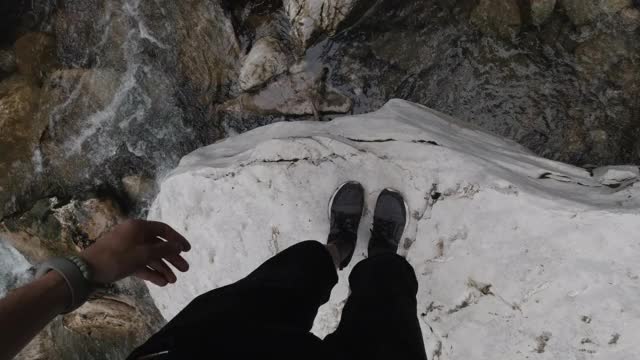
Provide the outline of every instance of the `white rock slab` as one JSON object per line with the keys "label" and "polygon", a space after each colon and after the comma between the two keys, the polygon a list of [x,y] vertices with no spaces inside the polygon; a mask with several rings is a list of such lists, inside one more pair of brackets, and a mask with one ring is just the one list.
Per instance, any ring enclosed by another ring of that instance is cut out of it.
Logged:
{"label": "white rock slab", "polygon": [[367,188],[366,209],[360,229],[358,246],[350,267],[344,270],[328,304],[321,308],[313,331],[321,337],[336,329],[348,291],[347,276],[356,263],[364,258],[376,195],[387,186],[403,191],[412,213],[400,251],[415,268],[420,285],[418,311],[429,359],[636,359],[640,349],[637,335],[640,331],[640,210],[640,185],[632,182],[614,189],[604,186],[583,169],[537,157],[515,143],[488,134],[427,108],[395,99],[376,113],[341,118],[328,123],[308,122],[280,123],[258,129],[198,150],[185,157],[178,168],[165,179],[148,217],[168,222],[193,242],[193,249],[187,256],[193,268],[172,287],[150,289],[165,318],[171,318],[198,294],[237,281],[279,251],[307,238],[325,241],[328,230],[328,200],[334,189],[346,180],[358,180]]}

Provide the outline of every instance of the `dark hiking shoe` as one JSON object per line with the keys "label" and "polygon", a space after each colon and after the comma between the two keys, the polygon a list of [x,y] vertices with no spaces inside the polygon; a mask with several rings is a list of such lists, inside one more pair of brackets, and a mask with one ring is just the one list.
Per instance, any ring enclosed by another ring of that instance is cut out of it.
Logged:
{"label": "dark hiking shoe", "polygon": [[332,198],[330,204],[330,222],[331,226],[328,238],[328,244],[334,244],[339,251],[341,259],[340,268],[341,270],[348,265],[353,255],[356,246],[358,229],[364,206],[364,189],[361,184],[354,182],[347,182],[338,189]]}
{"label": "dark hiking shoe", "polygon": [[381,192],[378,198],[374,214],[373,227],[371,233],[371,237],[368,248],[369,257],[383,253],[396,253],[406,224],[406,217],[407,211],[405,201],[400,193],[391,189],[386,189]]}

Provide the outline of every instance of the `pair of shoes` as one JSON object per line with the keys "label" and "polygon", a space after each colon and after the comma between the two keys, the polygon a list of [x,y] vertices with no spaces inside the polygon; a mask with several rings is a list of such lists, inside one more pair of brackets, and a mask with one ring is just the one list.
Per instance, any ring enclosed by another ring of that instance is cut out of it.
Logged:
{"label": "pair of shoes", "polygon": [[[353,255],[357,240],[357,234],[364,207],[364,187],[358,182],[347,182],[338,189],[330,202],[330,222],[331,226],[328,239],[328,244],[334,244],[341,256],[340,270],[347,266]],[[368,250],[369,256],[385,253],[396,253],[406,224],[407,211],[405,201],[400,193],[392,189],[385,189],[380,194],[376,204]]]}

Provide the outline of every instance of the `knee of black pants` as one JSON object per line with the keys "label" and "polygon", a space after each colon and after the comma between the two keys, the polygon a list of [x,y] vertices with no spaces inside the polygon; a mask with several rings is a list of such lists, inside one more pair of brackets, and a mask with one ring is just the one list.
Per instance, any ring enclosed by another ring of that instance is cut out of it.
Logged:
{"label": "knee of black pants", "polygon": [[303,241],[288,248],[268,260],[244,279],[240,281],[264,288],[286,289],[315,294],[323,298],[324,302],[328,301],[331,290],[338,281],[337,272],[331,256],[324,245],[317,241]]}
{"label": "knee of black pants", "polygon": [[404,258],[396,254],[382,254],[362,261],[356,265],[349,278],[351,290],[353,294],[365,295],[382,295],[386,296],[397,295],[410,296],[415,298],[418,290],[418,285],[414,269]]}

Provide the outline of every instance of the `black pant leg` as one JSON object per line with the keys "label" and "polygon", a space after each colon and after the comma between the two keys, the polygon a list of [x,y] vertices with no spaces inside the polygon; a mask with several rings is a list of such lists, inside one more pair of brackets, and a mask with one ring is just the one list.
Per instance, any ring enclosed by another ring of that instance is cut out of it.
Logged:
{"label": "black pant leg", "polygon": [[[309,334],[319,307],[328,301],[333,287],[337,282],[338,277],[331,257],[323,244],[315,241],[305,241],[288,248],[267,261],[245,278],[233,284],[208,292],[198,297],[146,343],[133,353],[130,358],[134,359],[142,354],[154,353],[170,348],[192,348],[201,344],[213,348],[234,350],[238,354],[255,351],[266,353],[270,350],[265,348],[271,340],[264,340],[275,334],[281,334],[295,338],[299,335]],[[292,345],[304,348],[304,340]],[[286,342],[286,338],[277,340]],[[283,345],[275,343],[279,348]],[[262,344],[262,349],[256,344]]]}
{"label": "black pant leg", "polygon": [[351,294],[343,310],[341,321],[337,330],[323,341],[337,359],[384,359],[423,360],[427,358],[417,313],[417,302],[416,298],[418,286],[414,270],[404,258],[394,254],[384,254],[367,259],[359,263],[353,270],[350,276]]}

